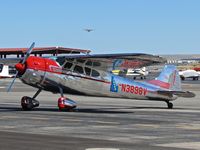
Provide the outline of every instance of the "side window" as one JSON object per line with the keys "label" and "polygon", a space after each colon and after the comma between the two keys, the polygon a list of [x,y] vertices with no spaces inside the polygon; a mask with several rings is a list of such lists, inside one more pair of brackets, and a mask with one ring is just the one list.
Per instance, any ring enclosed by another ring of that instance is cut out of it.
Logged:
{"label": "side window", "polygon": [[82,67],[77,65],[74,67],[74,72],[77,73],[83,74],[84,72]]}
{"label": "side window", "polygon": [[65,69],[71,69],[71,68],[73,64],[69,62],[67,62],[64,66]]}
{"label": "side window", "polygon": [[90,76],[91,72],[91,69],[87,67],[85,67],[85,72],[87,76]]}
{"label": "side window", "polygon": [[97,70],[92,70],[92,77],[96,77],[100,76],[99,72],[95,71]]}

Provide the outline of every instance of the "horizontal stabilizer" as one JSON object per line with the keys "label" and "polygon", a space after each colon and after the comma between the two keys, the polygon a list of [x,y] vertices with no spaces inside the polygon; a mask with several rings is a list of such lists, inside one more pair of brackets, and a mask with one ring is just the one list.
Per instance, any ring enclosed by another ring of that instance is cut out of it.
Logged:
{"label": "horizontal stabilizer", "polygon": [[193,92],[185,91],[158,91],[159,94],[173,95],[175,95],[181,97],[190,98],[195,97],[195,94]]}

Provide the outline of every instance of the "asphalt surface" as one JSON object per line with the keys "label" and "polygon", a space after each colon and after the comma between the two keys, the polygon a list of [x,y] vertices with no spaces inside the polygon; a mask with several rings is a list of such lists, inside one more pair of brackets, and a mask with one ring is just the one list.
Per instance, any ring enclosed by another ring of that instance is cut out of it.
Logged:
{"label": "asphalt surface", "polygon": [[169,150],[200,149],[200,90],[199,92],[200,86],[199,81],[184,81],[183,86],[184,90],[192,91],[196,93],[196,97],[191,99],[180,98],[173,102],[174,104],[174,110],[167,109],[167,105],[163,102],[146,101],[93,97],[69,95],[65,95],[78,103],[78,109],[74,112],[59,112],[57,106],[57,100],[60,95],[43,91],[37,98],[40,102],[40,107],[32,111],[22,111],[20,105],[20,100],[22,96],[32,96],[38,90],[23,84],[17,79],[13,89],[10,93],[5,92],[10,79],[0,79],[0,92],[1,96],[0,101],[0,149],[5,150],[18,149],[22,150],[32,149],[36,150],[41,149],[50,149],[89,150],[130,150],[135,149],[140,150]]}

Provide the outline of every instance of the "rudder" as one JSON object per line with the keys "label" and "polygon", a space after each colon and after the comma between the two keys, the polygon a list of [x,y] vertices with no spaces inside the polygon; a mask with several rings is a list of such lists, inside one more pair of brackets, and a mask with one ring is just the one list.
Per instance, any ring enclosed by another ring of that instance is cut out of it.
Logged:
{"label": "rudder", "polygon": [[155,80],[157,80],[167,84],[168,85],[168,89],[171,91],[182,91],[181,84],[181,80],[177,69],[176,66],[172,65],[165,65],[161,73],[160,74]]}

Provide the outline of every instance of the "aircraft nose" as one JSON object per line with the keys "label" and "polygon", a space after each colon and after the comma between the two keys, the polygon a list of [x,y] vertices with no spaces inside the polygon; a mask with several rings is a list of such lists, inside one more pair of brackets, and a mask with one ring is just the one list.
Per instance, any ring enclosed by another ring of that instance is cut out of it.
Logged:
{"label": "aircraft nose", "polygon": [[25,71],[25,65],[21,63],[17,63],[15,66],[16,70],[21,74],[23,74]]}

